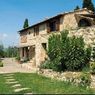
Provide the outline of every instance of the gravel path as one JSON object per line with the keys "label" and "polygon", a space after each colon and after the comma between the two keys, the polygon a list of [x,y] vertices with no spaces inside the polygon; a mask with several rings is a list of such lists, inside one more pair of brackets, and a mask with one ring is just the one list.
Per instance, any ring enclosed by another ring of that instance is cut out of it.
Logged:
{"label": "gravel path", "polygon": [[[6,73],[14,73],[18,72],[27,73],[32,73],[34,71],[30,70],[26,69],[27,68],[23,68],[21,64],[17,63],[14,58],[4,58],[3,60],[4,66],[2,67],[0,67],[0,72],[1,74]],[[26,62],[26,64],[27,64],[27,63]]]}

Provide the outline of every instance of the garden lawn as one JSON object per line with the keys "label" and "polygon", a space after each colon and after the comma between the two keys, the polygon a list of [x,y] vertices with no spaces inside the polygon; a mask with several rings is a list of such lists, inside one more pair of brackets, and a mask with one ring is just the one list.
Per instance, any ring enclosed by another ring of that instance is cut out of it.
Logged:
{"label": "garden lawn", "polygon": [[6,93],[10,94],[13,93],[13,89],[8,85],[6,85],[5,81],[6,83],[4,76],[0,74],[0,94],[8,94]]}
{"label": "garden lawn", "polygon": [[56,94],[56,93],[59,94],[63,94],[61,93],[68,94],[70,93],[71,94],[79,94],[77,93],[82,94],[80,93],[85,94],[89,94],[94,93],[91,89],[87,89],[84,87],[77,87],[73,85],[72,85],[69,83],[64,82],[55,80],[53,80],[49,78],[44,77],[37,74],[33,74],[21,73],[16,73],[14,77],[15,77],[15,79],[21,83],[23,87],[26,87],[31,88],[30,91],[31,92],[32,90],[32,93],[47,94],[53,94],[51,93]]}
{"label": "garden lawn", "polygon": [[[73,94],[90,94],[94,93],[91,89],[87,89],[84,87],[77,87],[73,85],[72,85],[69,83],[61,82],[63,81],[52,80],[49,78],[47,78],[37,74],[25,73],[15,73],[13,76],[15,80],[19,82],[22,86],[23,87],[25,87],[30,88],[30,89],[24,92],[24,91],[18,93],[31,93],[38,94],[36,93],[41,94],[70,94],[68,93]],[[11,89],[11,85],[6,84],[5,81],[4,75],[0,75],[0,94],[8,93],[6,94],[14,93],[12,87]]]}

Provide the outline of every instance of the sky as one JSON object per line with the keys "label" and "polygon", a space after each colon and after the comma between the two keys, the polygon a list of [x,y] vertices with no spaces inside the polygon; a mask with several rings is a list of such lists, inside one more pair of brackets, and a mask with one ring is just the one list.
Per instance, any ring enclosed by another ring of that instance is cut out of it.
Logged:
{"label": "sky", "polygon": [[[19,42],[19,35],[17,31],[21,30],[22,28],[23,30],[23,24],[26,18],[28,18],[29,24],[30,26],[36,23],[45,19],[45,18],[53,16],[58,14],[61,13],[72,11],[76,6],[77,5],[82,6],[82,0],[0,0],[0,43],[4,45],[5,47],[12,46],[17,46]],[[95,0],[91,0],[93,1],[94,4],[95,2]]]}

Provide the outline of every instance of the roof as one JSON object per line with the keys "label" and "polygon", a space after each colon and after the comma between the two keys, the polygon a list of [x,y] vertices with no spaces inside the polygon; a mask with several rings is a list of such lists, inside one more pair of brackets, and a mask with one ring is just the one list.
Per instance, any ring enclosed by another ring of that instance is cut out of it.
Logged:
{"label": "roof", "polygon": [[95,18],[95,14],[81,14],[81,15],[92,18]]}
{"label": "roof", "polygon": [[17,32],[20,32],[18,33],[23,32],[29,29],[41,24],[51,20],[52,19],[63,16],[64,15],[65,15],[78,12],[83,11],[88,11],[88,12],[93,14],[93,12],[92,11],[87,9],[88,8],[85,8],[81,9],[69,12],[65,12],[57,15],[44,20],[33,25],[27,28],[23,29]]}

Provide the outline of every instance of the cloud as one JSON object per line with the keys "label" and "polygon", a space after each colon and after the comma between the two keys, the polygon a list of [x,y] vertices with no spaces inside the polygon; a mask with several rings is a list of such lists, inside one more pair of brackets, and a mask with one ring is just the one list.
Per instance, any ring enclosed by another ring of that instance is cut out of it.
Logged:
{"label": "cloud", "polygon": [[5,33],[1,36],[4,38],[8,37],[9,36]]}
{"label": "cloud", "polygon": [[0,43],[4,43],[2,44],[6,47],[10,46],[15,45],[15,46],[18,45],[19,39],[19,35],[18,34],[10,33],[0,33]]}
{"label": "cloud", "polygon": [[5,33],[1,33],[3,34],[0,34],[0,40],[3,40],[9,36]]}

